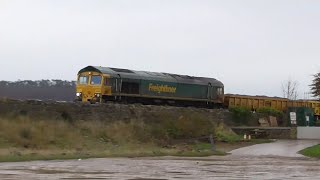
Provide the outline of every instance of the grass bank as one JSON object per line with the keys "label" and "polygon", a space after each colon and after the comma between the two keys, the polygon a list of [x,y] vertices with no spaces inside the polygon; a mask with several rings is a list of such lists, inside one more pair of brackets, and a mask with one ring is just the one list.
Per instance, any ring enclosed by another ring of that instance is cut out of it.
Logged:
{"label": "grass bank", "polygon": [[318,145],[316,145],[305,149],[299,152],[301,153],[301,154],[308,157],[320,158],[320,144]]}
{"label": "grass bank", "polygon": [[[17,161],[40,160],[65,159],[80,159],[96,157],[130,157],[153,156],[198,156],[225,155],[227,151],[240,147],[253,144],[258,142],[242,142],[240,137],[235,134],[221,123],[216,124],[199,115],[184,117],[177,119],[166,117],[160,121],[152,121],[136,119],[132,119],[126,122],[122,121],[109,122],[101,121],[79,121],[67,119],[32,119],[27,116],[4,117],[0,118],[0,161]],[[213,134],[216,142],[214,152],[207,136]]]}

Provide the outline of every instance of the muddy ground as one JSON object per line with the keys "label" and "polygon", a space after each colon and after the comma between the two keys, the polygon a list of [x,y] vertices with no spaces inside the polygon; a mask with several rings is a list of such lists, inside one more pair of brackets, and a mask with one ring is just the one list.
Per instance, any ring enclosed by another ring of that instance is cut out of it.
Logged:
{"label": "muddy ground", "polygon": [[[0,179],[97,179],[128,179],[132,180],[137,179],[230,179],[318,179],[320,176],[320,161],[317,159],[311,159],[297,155],[296,151],[312,145],[320,143],[320,141],[293,141],[281,140],[274,143],[256,145],[233,151],[232,155],[217,157],[189,158],[166,157],[156,158],[120,158],[98,159],[59,161],[42,161],[11,163],[0,163]],[[263,154],[259,153],[261,151],[265,152]],[[287,153],[282,152],[287,151]]]}

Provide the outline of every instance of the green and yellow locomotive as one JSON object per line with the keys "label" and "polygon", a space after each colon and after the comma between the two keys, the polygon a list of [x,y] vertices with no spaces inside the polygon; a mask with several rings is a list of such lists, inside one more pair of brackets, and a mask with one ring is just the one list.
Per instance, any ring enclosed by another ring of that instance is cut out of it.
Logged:
{"label": "green and yellow locomotive", "polygon": [[89,66],[80,70],[78,74],[77,89],[77,97],[80,101],[93,103],[98,102],[115,101],[119,101],[132,103],[136,102],[146,104],[161,104],[184,105],[188,105],[206,107],[222,106],[224,99],[224,87],[223,83],[215,79],[211,78],[197,77],[173,74],[142,71],[137,71],[125,69],[103,67],[97,66]]}

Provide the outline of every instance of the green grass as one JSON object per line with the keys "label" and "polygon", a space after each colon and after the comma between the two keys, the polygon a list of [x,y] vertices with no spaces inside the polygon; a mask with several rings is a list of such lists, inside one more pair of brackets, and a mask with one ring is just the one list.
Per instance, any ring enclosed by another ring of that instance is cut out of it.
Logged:
{"label": "green grass", "polygon": [[173,147],[163,148],[151,145],[125,145],[114,147],[110,147],[104,150],[93,149],[84,151],[70,150],[33,150],[19,149],[15,149],[8,153],[0,155],[0,162],[12,162],[25,161],[38,160],[79,159],[96,158],[119,157],[150,157],[167,156],[190,157],[202,157],[216,155],[226,155],[226,153],[219,151],[211,151],[211,145],[203,143],[196,144],[178,144]]}
{"label": "green grass", "polygon": [[[62,154],[54,154],[46,156],[39,154],[30,154],[26,155],[22,155],[20,156],[16,155],[12,155],[0,156],[0,162],[18,162],[27,161],[44,160],[54,160],[71,159],[79,159],[79,157],[82,159],[86,159],[92,157],[90,156],[81,156],[74,154],[66,154],[68,155]],[[98,156],[92,156],[95,157],[100,157]]]}
{"label": "green grass", "polygon": [[320,144],[318,145],[316,145],[305,149],[299,152],[301,153],[301,154],[308,157],[320,158]]}

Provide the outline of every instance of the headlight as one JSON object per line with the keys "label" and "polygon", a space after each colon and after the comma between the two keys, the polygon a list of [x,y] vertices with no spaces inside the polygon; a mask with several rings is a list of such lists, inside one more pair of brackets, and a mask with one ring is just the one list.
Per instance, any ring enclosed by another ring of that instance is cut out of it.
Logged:
{"label": "headlight", "polygon": [[81,93],[76,93],[76,96],[79,97],[81,96]]}
{"label": "headlight", "polygon": [[95,96],[99,98],[100,96],[100,94],[95,94]]}

